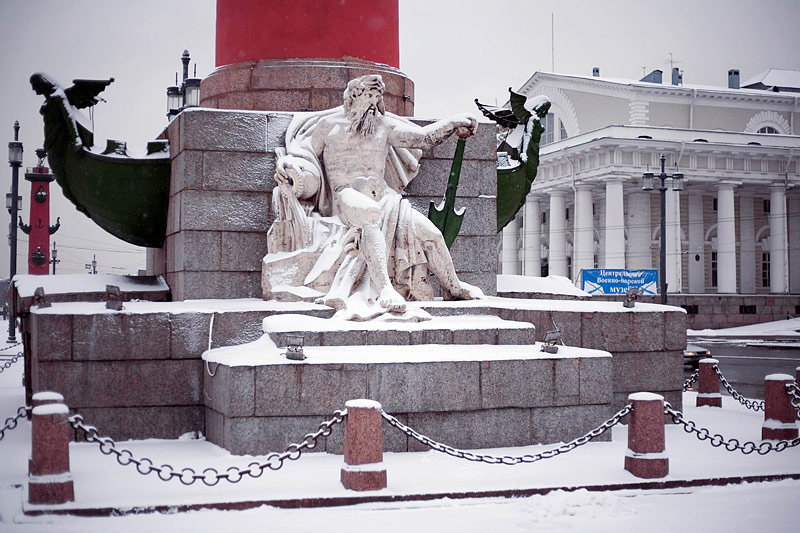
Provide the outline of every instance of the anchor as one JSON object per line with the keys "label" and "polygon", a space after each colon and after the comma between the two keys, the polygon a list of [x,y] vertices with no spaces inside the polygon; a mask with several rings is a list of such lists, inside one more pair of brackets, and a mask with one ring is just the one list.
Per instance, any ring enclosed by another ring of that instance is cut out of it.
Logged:
{"label": "anchor", "polygon": [[455,209],[455,201],[466,140],[458,138],[454,156],[449,176],[448,183],[443,200],[437,206],[434,201],[430,201],[428,217],[441,232],[449,250],[460,230],[466,208]]}

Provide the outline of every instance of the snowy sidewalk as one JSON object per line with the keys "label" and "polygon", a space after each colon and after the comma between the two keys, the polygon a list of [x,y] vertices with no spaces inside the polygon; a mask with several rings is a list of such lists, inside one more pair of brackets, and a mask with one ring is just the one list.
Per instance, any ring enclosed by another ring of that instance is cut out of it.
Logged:
{"label": "snowy sidewalk", "polygon": [[[673,425],[666,427],[666,447],[670,462],[670,474],[662,480],[640,480],[622,469],[627,442],[627,426],[613,427],[612,442],[589,443],[566,454],[540,462],[511,466],[474,463],[432,451],[413,453],[386,453],[384,459],[388,475],[388,489],[361,494],[345,490],[338,480],[343,457],[319,452],[304,454],[297,462],[287,461],[279,472],[267,470],[257,479],[246,478],[234,485],[224,481],[211,488],[201,483],[186,487],[176,479],[164,483],[154,473],[142,477],[132,465],[120,466],[112,456],[102,455],[95,443],[72,443],[69,452],[75,487],[75,502],[56,506],[33,506],[26,503],[27,466],[30,444],[30,423],[25,421],[0,440],[0,502],[0,521],[7,521],[24,513],[116,514],[129,512],[186,510],[203,508],[242,509],[267,504],[284,507],[332,506],[356,503],[543,494],[556,490],[605,490],[682,487],[789,478],[800,479],[800,447],[762,456],[718,449]],[[178,471],[189,466],[199,473],[210,466],[221,472],[234,465],[244,469],[250,462],[264,458],[231,455],[223,449],[202,440],[147,440],[118,443],[138,458],[149,457],[155,465],[170,464]],[[749,411],[729,397],[723,399],[723,409],[694,408],[695,393],[684,394],[684,417],[725,437],[759,443],[763,415]],[[13,415],[22,401],[22,388],[0,388],[0,420]],[[484,451],[496,455],[518,455],[541,452],[558,445],[545,445]]]}

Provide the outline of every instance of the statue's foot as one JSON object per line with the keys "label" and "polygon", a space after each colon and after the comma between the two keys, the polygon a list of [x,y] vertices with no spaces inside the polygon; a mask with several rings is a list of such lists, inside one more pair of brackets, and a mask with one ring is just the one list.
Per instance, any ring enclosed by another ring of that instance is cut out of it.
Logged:
{"label": "statue's foot", "polygon": [[343,299],[335,297],[330,298],[318,298],[315,300],[315,304],[324,305],[331,307],[337,311],[345,308],[345,303]]}
{"label": "statue's foot", "polygon": [[443,296],[445,300],[460,300],[481,299],[485,298],[483,291],[477,287],[464,282],[460,282],[459,286],[455,287],[450,290],[445,292]]}
{"label": "statue's foot", "polygon": [[390,285],[388,285],[381,290],[378,300],[381,307],[386,308],[389,312],[396,313],[403,313],[406,309],[406,302],[400,294]]}

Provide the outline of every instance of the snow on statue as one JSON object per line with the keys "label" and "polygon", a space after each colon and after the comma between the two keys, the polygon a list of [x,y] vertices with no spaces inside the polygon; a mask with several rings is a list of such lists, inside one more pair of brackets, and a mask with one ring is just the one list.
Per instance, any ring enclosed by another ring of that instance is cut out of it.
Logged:
{"label": "snow on statue", "polygon": [[384,84],[380,75],[367,75],[350,81],[344,93],[344,106],[320,112],[296,114],[287,131],[285,151],[280,150],[276,168],[273,207],[276,218],[268,234],[268,252],[262,264],[262,285],[265,299],[311,299],[340,310],[336,316],[356,320],[368,320],[387,313],[396,319],[417,320],[428,318],[424,311],[408,306],[407,300],[429,300],[434,296],[428,278],[429,272],[436,276],[448,299],[482,298],[481,290],[459,280],[441,233],[424,215],[414,210],[399,194],[417,174],[422,150],[442,143],[454,133],[463,138],[473,135],[477,126],[477,120],[469,114],[459,115],[422,127],[385,111],[383,100]]}

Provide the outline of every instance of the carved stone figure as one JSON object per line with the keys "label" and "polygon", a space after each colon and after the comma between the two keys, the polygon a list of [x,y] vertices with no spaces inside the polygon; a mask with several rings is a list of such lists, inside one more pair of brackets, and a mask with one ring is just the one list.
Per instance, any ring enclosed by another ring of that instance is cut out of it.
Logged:
{"label": "carved stone figure", "polygon": [[285,148],[277,159],[273,200],[276,219],[268,233],[268,253],[263,262],[262,283],[265,298],[288,299],[312,299],[340,310],[339,317],[357,320],[367,320],[386,313],[412,320],[425,319],[424,312],[407,308],[407,300],[429,300],[433,294],[428,278],[430,271],[438,280],[447,299],[468,299],[482,296],[482,291],[459,280],[441,233],[424,215],[414,210],[399,194],[417,173],[422,150],[441,143],[454,133],[463,138],[473,135],[477,126],[477,120],[469,114],[459,115],[422,127],[385,111],[383,104],[384,83],[379,75],[368,75],[350,81],[344,94],[344,106],[317,113],[297,113],[288,129]]}

